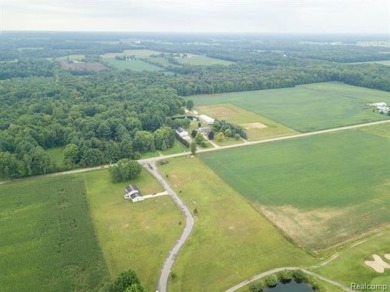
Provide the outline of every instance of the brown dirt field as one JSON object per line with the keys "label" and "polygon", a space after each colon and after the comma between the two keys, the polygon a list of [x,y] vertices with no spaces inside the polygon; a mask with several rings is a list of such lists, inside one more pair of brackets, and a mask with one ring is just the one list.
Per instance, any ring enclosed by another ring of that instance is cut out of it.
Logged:
{"label": "brown dirt field", "polygon": [[[256,204],[263,214],[279,228],[290,238],[300,246],[316,249],[319,247],[319,241],[324,247],[329,245],[326,239],[324,241],[324,234],[329,234],[329,238],[333,240],[334,235],[334,230],[332,230],[332,222],[338,221],[340,217],[345,216],[346,210],[342,210],[333,208],[324,208],[308,211],[301,210],[290,206],[272,207]],[[342,230],[337,234],[337,236],[341,236],[343,232]]]}
{"label": "brown dirt field", "polygon": [[253,129],[262,129],[267,128],[267,126],[259,122],[256,122],[252,123],[247,123],[242,125],[244,128],[248,130]]}
{"label": "brown dirt field", "polygon": [[211,116],[213,117],[220,118],[222,117],[223,118],[234,116],[240,113],[238,113],[238,112],[233,109],[230,108],[225,106],[212,106],[202,107],[202,106],[198,108],[201,112],[205,110],[207,108],[206,112]]}
{"label": "brown dirt field", "polygon": [[100,63],[94,62],[96,63],[69,63],[65,61],[61,61],[63,62],[60,62],[61,66],[66,70],[75,71],[100,71],[108,69],[106,66]]}

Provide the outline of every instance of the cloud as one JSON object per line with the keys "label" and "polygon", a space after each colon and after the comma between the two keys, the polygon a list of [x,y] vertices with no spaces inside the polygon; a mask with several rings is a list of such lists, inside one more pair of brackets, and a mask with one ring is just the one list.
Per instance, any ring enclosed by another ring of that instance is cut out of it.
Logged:
{"label": "cloud", "polygon": [[253,32],[342,32],[390,33],[390,1],[386,0],[245,0],[238,1],[230,0],[164,0],[114,0],[110,1],[96,0],[63,0],[0,0],[2,15],[0,22],[1,29],[75,30],[134,31],[219,31],[238,32],[242,31]]}

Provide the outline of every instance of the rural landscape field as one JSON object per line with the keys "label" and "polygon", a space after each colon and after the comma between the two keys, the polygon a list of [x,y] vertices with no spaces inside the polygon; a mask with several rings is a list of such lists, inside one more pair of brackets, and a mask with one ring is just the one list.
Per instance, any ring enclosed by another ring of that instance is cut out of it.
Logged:
{"label": "rural landscape field", "polygon": [[388,0],[361,0],[359,5],[346,0],[312,1],[215,1],[208,3],[189,1],[137,1],[91,2],[6,0],[1,5],[0,40],[0,291],[198,292],[203,291],[295,292],[388,291],[390,286],[390,40]]}

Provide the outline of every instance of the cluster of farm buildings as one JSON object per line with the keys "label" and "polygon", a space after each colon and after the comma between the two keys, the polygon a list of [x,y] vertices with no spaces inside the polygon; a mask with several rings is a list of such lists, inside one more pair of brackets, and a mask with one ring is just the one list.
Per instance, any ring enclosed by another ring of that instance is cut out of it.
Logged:
{"label": "cluster of farm buildings", "polygon": [[[190,142],[191,140],[189,133],[184,129],[182,127],[178,127],[176,130],[176,133],[184,139]],[[198,118],[200,122],[201,121],[207,124],[207,125],[211,125],[214,123],[215,119],[206,115],[202,114],[197,117]],[[210,129],[209,127],[205,127],[204,128],[200,128],[197,130],[203,133],[206,134],[210,131]]]}
{"label": "cluster of farm buildings", "polygon": [[376,102],[378,103],[374,103],[368,104],[368,106],[373,107],[375,107],[380,113],[387,114],[390,112],[390,109],[385,102]]}

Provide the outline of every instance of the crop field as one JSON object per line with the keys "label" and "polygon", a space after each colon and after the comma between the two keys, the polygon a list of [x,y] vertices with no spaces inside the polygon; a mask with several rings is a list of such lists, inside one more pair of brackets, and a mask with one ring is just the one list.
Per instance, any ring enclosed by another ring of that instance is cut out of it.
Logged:
{"label": "crop field", "polygon": [[250,140],[257,140],[286,135],[293,134],[297,132],[288,128],[283,125],[254,113],[243,109],[237,106],[230,104],[219,104],[221,105],[204,106],[200,106],[195,109],[200,113],[203,113],[217,119],[221,120],[225,120],[232,123],[236,124],[246,129],[248,136]]}
{"label": "crop field", "polygon": [[137,58],[147,58],[151,56],[152,55],[157,55],[161,53],[161,52],[153,50],[145,49],[133,49],[129,50],[124,50],[124,54],[127,56],[134,56]]}
{"label": "crop field", "polygon": [[214,65],[228,65],[233,64],[233,62],[225,60],[213,58],[201,55],[196,55],[188,54],[188,56],[186,57],[177,57],[176,59],[179,63],[183,64],[194,65],[194,66],[199,65],[207,66]]}
{"label": "crop field", "polygon": [[72,54],[74,55],[69,55],[61,57],[56,58],[56,60],[65,61],[77,61],[81,62],[85,59],[85,55],[77,54]]}
{"label": "crop field", "polygon": [[390,156],[387,155],[390,143],[387,125],[372,126],[363,130],[352,130],[320,135],[216,152],[201,154],[201,158],[225,181],[247,198],[273,222],[299,245],[315,250],[322,250],[361,236],[366,233],[390,224],[390,214],[388,210],[390,203],[389,189],[390,183]]}
{"label": "crop field", "polygon": [[[390,288],[390,269],[385,269],[383,273],[378,273],[370,267],[365,264],[364,261],[373,259],[373,254],[378,255],[384,259],[384,254],[390,254],[390,249],[389,245],[390,239],[390,231],[388,228],[385,232],[381,232],[379,236],[374,236],[361,241],[346,250],[342,250],[337,258],[326,265],[313,271],[324,275],[348,286],[352,283],[386,284]],[[386,261],[390,264],[390,260]]]}
{"label": "crop field", "polygon": [[126,69],[134,71],[158,71],[163,70],[163,69],[154,65],[145,62],[140,60],[126,60],[107,59],[103,60],[109,65],[114,67],[120,70],[126,70]]}
{"label": "crop field", "polygon": [[147,58],[151,56],[151,55],[155,55],[160,54],[160,52],[152,50],[142,49],[138,49],[140,50],[134,49],[136,50],[124,50],[123,52],[119,53],[106,53],[100,56],[104,59],[113,59],[118,56],[120,57],[127,56],[134,56],[137,58]]}
{"label": "crop field", "polygon": [[385,60],[387,61],[374,61],[366,62],[362,62],[350,63],[353,64],[379,64],[383,65],[390,66],[390,60]]}
{"label": "crop field", "polygon": [[96,62],[90,63],[86,63],[82,62],[78,63],[70,63],[66,61],[60,61],[60,65],[61,65],[63,69],[73,71],[102,71],[108,69],[106,66],[101,63]]}
{"label": "crop field", "polygon": [[188,98],[193,100],[196,106],[216,105],[229,103],[267,118],[273,120],[297,131],[306,132],[323,129],[388,119],[390,118],[389,116],[379,114],[368,107],[366,103],[377,102],[385,102],[390,104],[390,93],[382,91],[347,85],[340,83],[329,82],[303,85],[292,88],[252,91],[222,94],[192,96]]}
{"label": "crop field", "polygon": [[111,278],[115,278],[122,272],[131,268],[136,271],[147,291],[154,291],[162,264],[169,250],[180,235],[185,221],[181,213],[168,195],[146,200],[135,204],[123,198],[125,185],[136,184],[144,195],[162,191],[162,187],[144,170],[136,180],[115,184],[111,182],[110,176],[107,170],[83,174],[86,186],[88,199],[97,234]]}
{"label": "crop field", "polygon": [[109,281],[109,277],[100,247],[97,241],[86,200],[84,185],[82,179],[70,176],[65,177],[33,179],[20,182],[11,183],[0,186],[0,196],[1,200],[0,209],[0,282],[2,291],[96,291],[101,289],[105,282]]}
{"label": "crop field", "polygon": [[176,279],[170,281],[169,291],[222,291],[234,285],[259,273],[273,268],[292,265],[308,265],[318,261],[286,240],[274,226],[234,190],[230,187],[199,159],[187,157],[182,158],[170,159],[168,164],[158,167],[162,174],[167,175],[170,184],[179,194],[191,211],[197,210],[195,217],[195,227],[188,241],[180,252],[172,271],[177,275]]}

